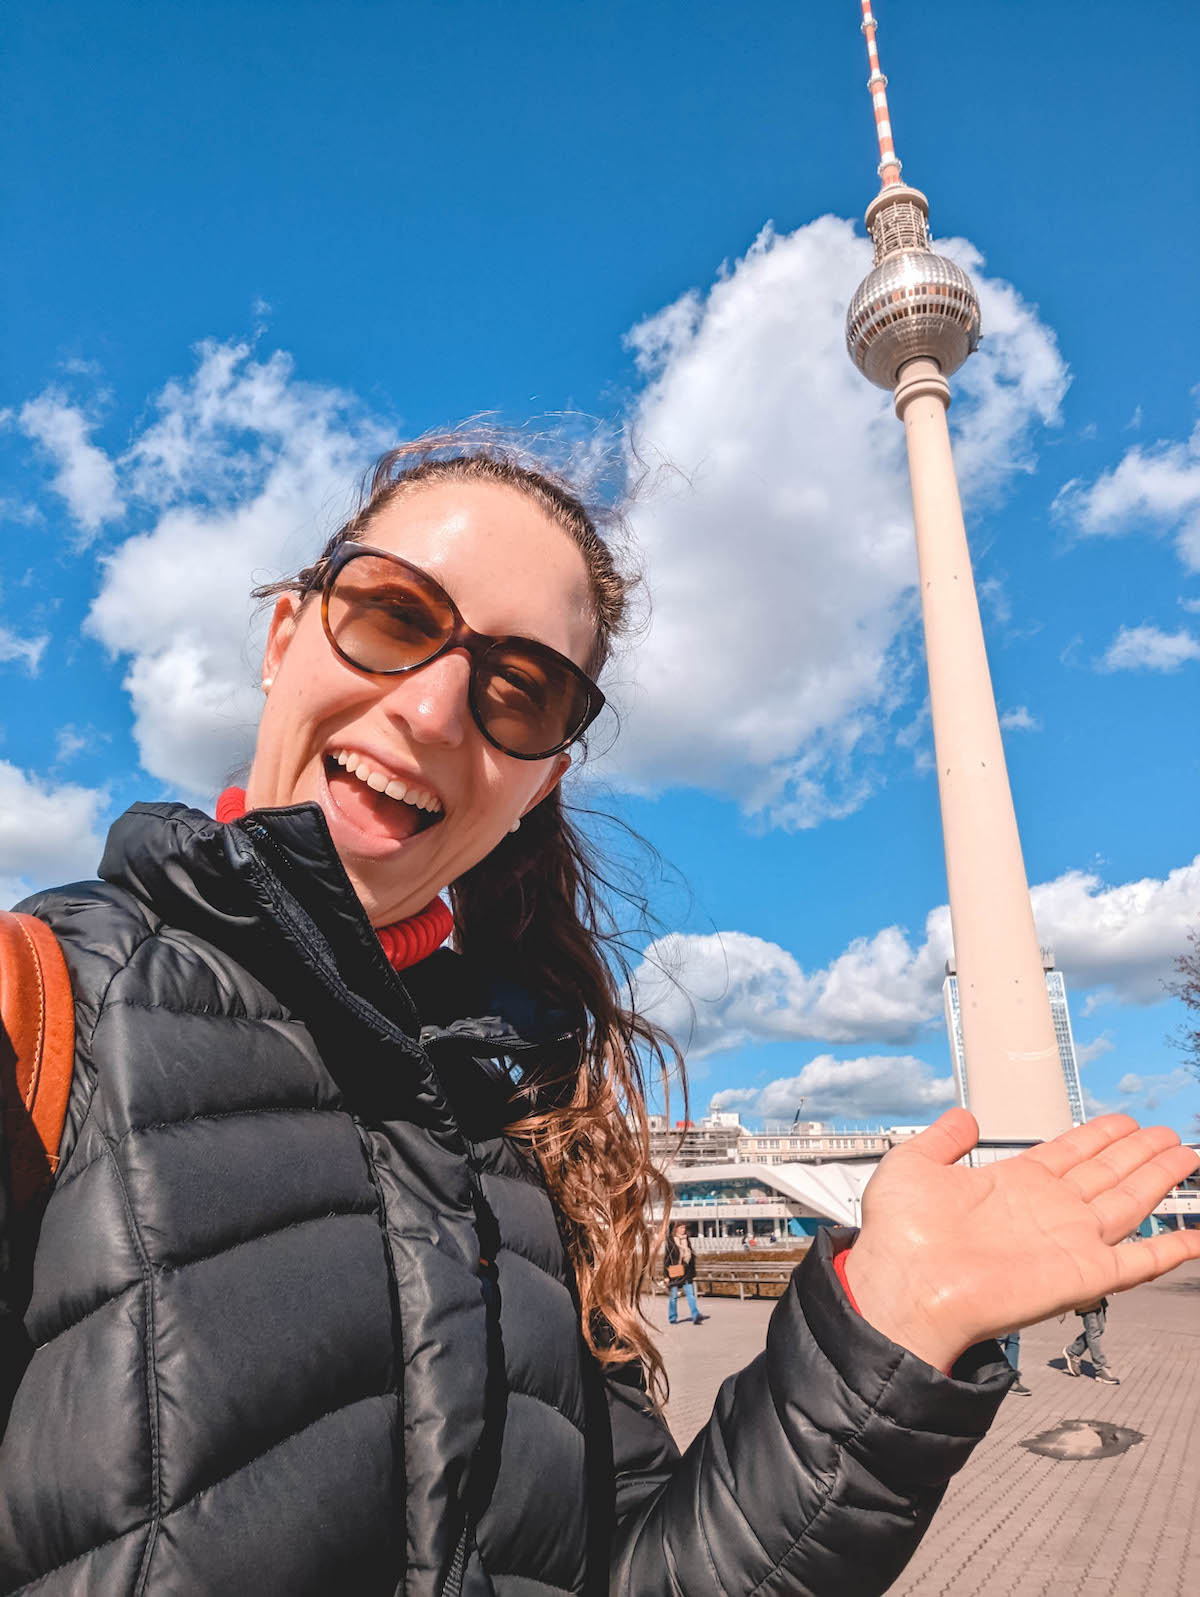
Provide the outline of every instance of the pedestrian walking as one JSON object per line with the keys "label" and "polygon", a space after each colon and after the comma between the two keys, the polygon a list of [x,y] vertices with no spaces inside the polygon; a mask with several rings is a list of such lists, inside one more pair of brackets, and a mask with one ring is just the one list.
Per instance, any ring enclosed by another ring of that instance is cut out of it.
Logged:
{"label": "pedestrian walking", "polygon": [[[112,826],[96,879],[38,893],[20,906],[62,950],[67,1006],[39,1036],[74,1034],[73,1073],[38,1208],[17,1216],[0,1196],[0,1595],[354,1597],[747,1597],[764,1591],[873,1597],[891,1588],[1013,1381],[993,1337],[1200,1257],[1200,1232],[1174,1232],[1115,1247],[1198,1162],[1172,1131],[1108,1114],[984,1170],[963,1164],[980,1131],[958,1108],[886,1154],[865,1193],[861,1230],[823,1228],[776,1306],[764,1352],[726,1382],[707,1426],[681,1455],[656,1400],[663,1364],[639,1305],[670,1187],[652,1163],[644,1073],[677,1057],[614,962],[612,879],[558,786],[605,700],[596,680],[621,632],[630,591],[602,521],[572,484],[509,444],[454,435],[389,450],[350,517],[308,567],[259,591],[275,600],[261,672],[264,705],[249,777],[207,813],[175,803],[136,804]],[[731,610],[703,662],[674,661],[698,692],[740,641]],[[22,1136],[27,1099],[5,1096],[4,1134]],[[754,559],[734,516],[728,559]]]}
{"label": "pedestrian walking", "polygon": [[998,1340],[1002,1351],[1016,1376],[1016,1380],[1010,1388],[1009,1395],[1032,1396],[1031,1390],[1022,1382],[1020,1367],[1020,1331],[1013,1331],[1000,1336]]}
{"label": "pedestrian walking", "polygon": [[664,1252],[664,1269],[668,1294],[668,1324],[677,1324],[678,1295],[682,1289],[694,1324],[699,1324],[708,1318],[699,1311],[695,1289],[696,1258],[686,1223],[681,1221],[673,1223]]}
{"label": "pedestrian walking", "polygon": [[1075,1339],[1063,1348],[1063,1355],[1066,1361],[1066,1374],[1075,1377],[1081,1376],[1081,1360],[1084,1353],[1088,1353],[1093,1367],[1094,1379],[1103,1384],[1120,1385],[1119,1379],[1111,1369],[1102,1345],[1102,1338],[1105,1331],[1108,1303],[1107,1298],[1102,1297],[1074,1311],[1083,1320],[1082,1329]]}

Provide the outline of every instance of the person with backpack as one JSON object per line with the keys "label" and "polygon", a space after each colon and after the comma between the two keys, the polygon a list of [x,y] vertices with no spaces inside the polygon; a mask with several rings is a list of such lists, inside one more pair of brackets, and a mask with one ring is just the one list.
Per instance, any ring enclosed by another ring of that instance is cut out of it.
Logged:
{"label": "person with backpack", "polygon": [[[663,1363],[639,1304],[670,1190],[651,1162],[643,1070],[671,1060],[671,1043],[636,1009],[608,938],[608,883],[559,786],[605,702],[597,680],[626,617],[629,588],[599,516],[561,476],[500,443],[450,437],[388,451],[351,517],[306,568],[260,591],[275,601],[261,670],[264,705],[249,776],[207,812],[174,803],[136,803],[111,828],[97,877],[25,899],[0,967],[7,1159],[0,1160],[0,1375],[10,1408],[0,1450],[0,1596],[253,1597],[747,1597],[764,1592],[871,1597],[891,1587],[1012,1383],[993,1334],[1067,1308],[1063,1290],[1112,1293],[1200,1255],[1200,1232],[1166,1233],[1129,1247],[1114,1246],[1197,1162],[1170,1131],[1108,1115],[985,1170],[962,1165],[979,1128],[958,1108],[886,1155],[865,1194],[861,1230],[823,1228],[774,1310],[764,1351],[724,1384],[709,1420],[681,1454],[662,1416]],[[47,979],[11,980],[26,951]]]}

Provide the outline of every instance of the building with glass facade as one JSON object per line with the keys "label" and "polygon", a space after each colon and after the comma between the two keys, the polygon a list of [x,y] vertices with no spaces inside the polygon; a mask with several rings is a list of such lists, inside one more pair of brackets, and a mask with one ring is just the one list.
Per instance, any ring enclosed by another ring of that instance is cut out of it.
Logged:
{"label": "building with glass facade", "polygon": [[[1053,950],[1044,947],[1041,952],[1056,1040],[1073,1124],[1082,1124],[1086,1118],[1083,1105],[1077,1058],[1070,1020],[1064,976],[1054,965]],[[948,1037],[950,1041],[955,1084],[960,1104],[970,1109],[966,1075],[957,978],[953,957],[946,964],[946,976],[943,989]]]}

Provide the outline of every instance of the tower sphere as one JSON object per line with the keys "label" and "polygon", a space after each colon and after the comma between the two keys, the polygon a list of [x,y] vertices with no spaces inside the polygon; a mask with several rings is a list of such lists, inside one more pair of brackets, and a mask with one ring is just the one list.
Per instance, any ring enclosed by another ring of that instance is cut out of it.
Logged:
{"label": "tower sphere", "polygon": [[980,309],[970,278],[957,264],[924,248],[890,253],[867,275],[854,294],[847,316],[846,337],[848,350],[856,365],[872,383],[891,392],[904,362],[921,357],[934,359],[945,377],[957,370],[978,345],[980,334]]}

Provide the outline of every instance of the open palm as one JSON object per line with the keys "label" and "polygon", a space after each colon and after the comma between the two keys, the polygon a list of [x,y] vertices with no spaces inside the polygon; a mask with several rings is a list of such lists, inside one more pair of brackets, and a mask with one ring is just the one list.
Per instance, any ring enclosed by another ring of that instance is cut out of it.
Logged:
{"label": "open palm", "polygon": [[1127,1115],[1106,1115],[1011,1158],[977,1168],[956,1163],[974,1146],[979,1129],[968,1111],[956,1108],[884,1158],[864,1195],[862,1231],[847,1260],[847,1277],[862,1312],[880,1331],[942,1369],[973,1343],[1153,1279],[1189,1258],[1200,1258],[1200,1231],[1169,1232],[1125,1246],[1119,1245],[1178,1182],[1200,1165],[1200,1158],[1166,1127],[1141,1128]]}

